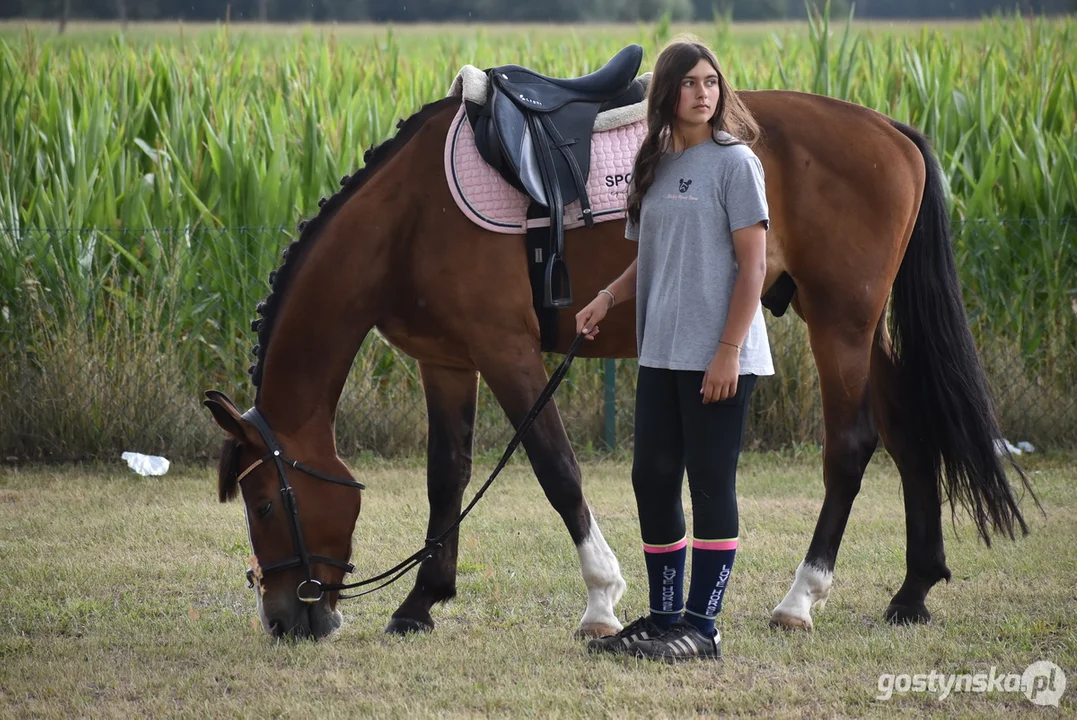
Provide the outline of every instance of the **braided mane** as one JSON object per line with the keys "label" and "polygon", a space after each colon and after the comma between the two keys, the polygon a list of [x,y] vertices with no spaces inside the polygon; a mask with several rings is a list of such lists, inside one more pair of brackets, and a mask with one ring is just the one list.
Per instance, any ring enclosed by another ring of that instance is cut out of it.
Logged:
{"label": "braided mane", "polygon": [[328,199],[324,198],[319,202],[320,212],[308,221],[299,222],[298,228],[300,235],[283,252],[281,265],[269,275],[270,292],[266,299],[258,304],[256,310],[261,317],[252,321],[251,329],[258,333],[258,344],[251,350],[257,361],[248,369],[254,386],[260,390],[263,375],[264,361],[280,307],[291,283],[295,268],[305,256],[327,222],[365,183],[396,150],[407,142],[422,126],[428,118],[447,105],[459,103],[459,98],[448,97],[426,104],[417,112],[397,124],[398,131],[395,136],[364,152],[364,167],[352,175],[341,178],[341,189]]}

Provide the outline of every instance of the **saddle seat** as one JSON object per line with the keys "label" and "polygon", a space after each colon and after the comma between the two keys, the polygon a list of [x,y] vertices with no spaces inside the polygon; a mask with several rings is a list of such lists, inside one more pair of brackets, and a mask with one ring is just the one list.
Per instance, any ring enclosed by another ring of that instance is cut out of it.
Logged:
{"label": "saddle seat", "polygon": [[599,111],[641,102],[644,95],[643,85],[636,79],[644,49],[638,45],[628,45],[594,73],[575,79],[552,78],[518,65],[506,65],[488,69],[489,93],[485,104],[467,107],[479,153],[507,182],[530,197],[550,220],[547,252],[532,253],[535,261],[545,263],[541,304],[547,308],[565,308],[573,303],[567,267],[564,262],[564,207],[579,199],[586,227],[594,225],[586,188],[590,164],[592,130]]}
{"label": "saddle seat", "polygon": [[501,88],[524,102],[523,108],[537,112],[551,112],[568,102],[578,101],[603,103],[623,93],[635,79],[642,59],[642,48],[637,45],[630,45],[620,51],[599,70],[578,78],[565,79],[550,77],[518,65],[505,65],[492,70],[500,76]]}

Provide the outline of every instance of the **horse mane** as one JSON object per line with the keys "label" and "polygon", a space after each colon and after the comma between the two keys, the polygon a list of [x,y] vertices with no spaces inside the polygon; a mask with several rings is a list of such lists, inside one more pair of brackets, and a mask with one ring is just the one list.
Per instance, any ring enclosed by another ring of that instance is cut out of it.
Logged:
{"label": "horse mane", "polygon": [[238,491],[238,479],[239,443],[233,438],[229,438],[223,443],[218,469],[218,490],[220,503],[225,503],[235,498]]}
{"label": "horse mane", "polygon": [[421,128],[428,118],[447,105],[461,102],[458,97],[447,97],[425,105],[410,117],[397,123],[397,135],[365,151],[363,168],[341,180],[341,189],[329,198],[322,198],[318,214],[308,221],[298,223],[299,236],[283,252],[281,265],[269,275],[270,294],[255,309],[261,317],[252,322],[251,329],[258,333],[258,343],[251,352],[257,360],[249,369],[253,384],[260,393],[265,358],[280,307],[292,281],[295,269],[306,255],[328,220],[379,170],[381,166]]}

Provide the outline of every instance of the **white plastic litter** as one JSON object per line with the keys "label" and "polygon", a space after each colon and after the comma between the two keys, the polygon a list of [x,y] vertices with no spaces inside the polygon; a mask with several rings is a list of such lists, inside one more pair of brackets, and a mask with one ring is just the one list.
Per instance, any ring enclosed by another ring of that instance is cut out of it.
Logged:
{"label": "white plastic litter", "polygon": [[1035,447],[1030,443],[1026,441],[1020,441],[1015,445],[1010,443],[1007,439],[1002,438],[995,441],[995,449],[997,455],[1001,455],[1008,450],[1013,456],[1019,456],[1025,453],[1031,453],[1035,452]]}
{"label": "white plastic litter", "polygon": [[121,457],[135,473],[144,476],[155,476],[164,475],[168,471],[170,464],[166,458],[159,456],[151,456],[129,451],[122,453]]}

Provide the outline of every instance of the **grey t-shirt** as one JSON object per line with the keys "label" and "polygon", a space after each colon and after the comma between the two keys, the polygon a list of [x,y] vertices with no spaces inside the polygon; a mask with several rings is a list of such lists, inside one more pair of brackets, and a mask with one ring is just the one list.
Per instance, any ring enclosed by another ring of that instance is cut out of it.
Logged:
{"label": "grey t-shirt", "polygon": [[[643,198],[639,225],[627,221],[625,237],[639,242],[637,289],[637,341],[640,364],[647,367],[701,371],[706,370],[717,350],[723,333],[738,267],[731,233],[761,222],[769,223],[762,163],[746,144],[723,146],[708,140],[678,153],[665,153],[659,162],[654,182]],[[760,303],[740,353],[740,373],[769,376],[775,373]]]}

